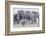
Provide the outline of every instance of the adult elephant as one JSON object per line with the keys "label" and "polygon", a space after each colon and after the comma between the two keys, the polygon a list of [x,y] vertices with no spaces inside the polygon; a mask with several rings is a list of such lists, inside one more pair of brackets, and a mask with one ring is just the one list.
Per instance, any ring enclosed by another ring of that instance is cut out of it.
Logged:
{"label": "adult elephant", "polygon": [[[32,14],[31,11],[28,11],[27,9],[26,14],[27,17],[26,17],[27,21],[29,21],[29,23],[31,23],[32,24],[33,23]],[[30,22],[31,21],[31,22]]]}
{"label": "adult elephant", "polygon": [[32,11],[32,14],[33,24],[36,24],[37,22],[37,18],[39,21],[39,13],[34,11]]}

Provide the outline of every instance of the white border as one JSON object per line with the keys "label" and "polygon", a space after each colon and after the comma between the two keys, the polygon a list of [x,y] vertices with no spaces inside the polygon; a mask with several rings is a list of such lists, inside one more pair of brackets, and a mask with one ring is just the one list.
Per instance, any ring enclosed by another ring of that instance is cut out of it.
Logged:
{"label": "white border", "polygon": [[[10,32],[22,31],[35,31],[42,30],[42,6],[35,6],[29,5],[31,6],[26,5],[28,6],[24,5],[26,6],[22,5],[10,5]],[[28,27],[22,28],[13,28],[13,9],[14,7],[19,8],[23,8],[21,7],[26,8],[39,8],[39,12],[40,16],[39,15],[40,18],[40,22],[39,27],[34,27],[26,28]]]}

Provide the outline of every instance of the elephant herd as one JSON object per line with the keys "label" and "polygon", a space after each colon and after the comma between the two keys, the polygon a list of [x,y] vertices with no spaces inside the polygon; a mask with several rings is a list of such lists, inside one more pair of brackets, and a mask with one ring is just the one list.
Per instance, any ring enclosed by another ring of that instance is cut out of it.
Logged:
{"label": "elephant herd", "polygon": [[[13,16],[14,19],[13,20],[14,21],[14,24],[19,24],[20,22],[21,21],[21,24],[23,24],[23,25],[27,23],[28,20],[31,24],[35,24],[39,22],[39,13],[35,11],[32,11],[32,12],[27,10],[25,12],[24,10],[19,10],[18,13]],[[22,21],[21,20],[22,20]],[[26,20],[26,21],[25,20]],[[30,21],[31,21],[31,22]],[[37,21],[38,21],[38,22]],[[16,23],[17,22],[17,23]]]}

